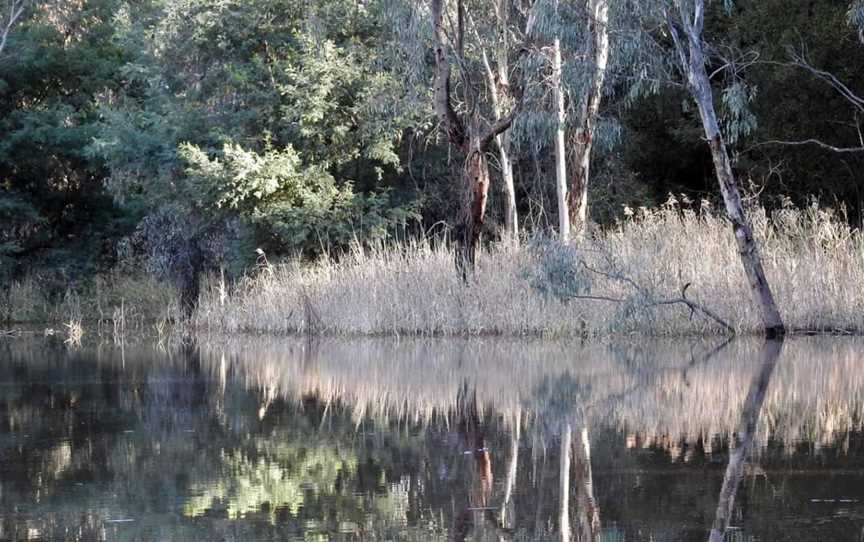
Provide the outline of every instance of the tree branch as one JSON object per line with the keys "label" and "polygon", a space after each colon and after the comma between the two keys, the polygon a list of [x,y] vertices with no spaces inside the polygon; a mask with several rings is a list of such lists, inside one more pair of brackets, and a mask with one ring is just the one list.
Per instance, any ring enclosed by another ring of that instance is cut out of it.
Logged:
{"label": "tree branch", "polygon": [[11,0],[9,9],[10,9],[8,21],[7,19],[0,34],[0,54],[2,54],[7,42],[8,36],[12,28],[19,18],[23,15],[25,8],[25,0]]}
{"label": "tree branch", "polygon": [[[714,321],[734,335],[737,331],[732,326],[713,311],[687,298],[686,293],[692,283],[685,284],[679,297],[663,299],[656,299],[643,287],[630,278],[620,273],[611,273],[592,268],[582,261],[583,268],[594,273],[626,284],[633,288],[645,301],[644,306],[658,306],[680,304],[687,306],[690,310],[690,318],[697,312]],[[626,299],[615,298],[604,296],[580,295],[574,295],[567,298],[574,299],[585,299],[624,303]]]}
{"label": "tree branch", "polygon": [[809,139],[798,141],[770,140],[758,143],[750,147],[748,150],[761,146],[768,145],[800,146],[807,145],[815,145],[830,151],[837,153],[859,153],[864,152],[864,145],[857,147],[839,147],[825,143],[819,140],[813,138]]}

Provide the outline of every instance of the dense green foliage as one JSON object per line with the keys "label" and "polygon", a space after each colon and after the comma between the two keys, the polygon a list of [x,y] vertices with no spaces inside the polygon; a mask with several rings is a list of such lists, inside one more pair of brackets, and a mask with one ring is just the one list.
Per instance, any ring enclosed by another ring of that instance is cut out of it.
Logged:
{"label": "dense green foliage", "polygon": [[[35,273],[58,292],[97,273],[134,260],[159,276],[180,278],[220,266],[237,273],[253,263],[259,246],[269,255],[336,253],[351,244],[419,234],[453,222],[461,188],[453,181],[460,159],[439,135],[432,107],[432,59],[426,5],[392,0],[43,0],[32,2],[11,30],[0,58],[0,282]],[[859,215],[864,152],[836,153],[814,144],[792,146],[767,142],[815,139],[839,147],[860,147],[860,105],[849,100],[811,70],[790,64],[795,57],[831,74],[859,96],[864,93],[864,8],[860,2],[742,0],[710,3],[708,32],[717,101],[740,178],[770,206],[782,197],[845,204],[855,222]],[[623,204],[653,206],[675,191],[697,198],[715,198],[711,159],[685,91],[665,69],[662,57],[672,45],[660,31],[641,34],[638,6],[651,2],[624,3],[613,12],[612,56],[591,183],[592,215],[603,224],[621,215]],[[562,2],[560,13],[547,6],[540,13],[529,51],[513,52],[511,85],[525,95],[524,113],[512,127],[518,213],[529,234],[555,223],[553,145],[549,90],[542,84],[550,66],[543,58],[545,41],[556,32],[564,37],[565,60],[578,60],[584,38],[578,27],[582,14],[578,2]],[[467,56],[482,75],[481,51],[495,45],[495,25],[484,2],[471,0]],[[493,236],[500,211],[500,183],[493,158],[489,229]],[[564,76],[572,99],[585,90],[578,62],[571,61]],[[475,85],[483,95],[485,78],[454,78],[454,86]],[[527,12],[515,8],[511,32],[518,37]]]}

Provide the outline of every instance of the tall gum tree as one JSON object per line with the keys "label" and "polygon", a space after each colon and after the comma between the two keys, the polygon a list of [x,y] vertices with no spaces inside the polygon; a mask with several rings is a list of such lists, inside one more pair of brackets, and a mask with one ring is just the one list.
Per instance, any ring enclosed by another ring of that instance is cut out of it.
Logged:
{"label": "tall gum tree", "polygon": [[760,308],[763,327],[767,338],[782,336],[785,332],[785,327],[763,268],[761,257],[742,203],[740,193],[728,153],[718,122],[709,77],[706,70],[706,58],[702,36],[704,27],[705,11],[705,0],[670,0],[660,5],[666,28],[672,39],[679,66],[686,79],[688,88],[697,106],[704,131],[712,156],[716,175],[728,217],[731,223],[741,261],[752,292]]}
{"label": "tall gum tree", "polygon": [[[489,109],[488,104],[482,104],[469,71],[470,62],[465,53],[465,27],[468,15],[464,1],[431,0],[431,14],[433,26],[433,46],[435,62],[434,106],[438,121],[450,144],[459,150],[464,159],[461,169],[462,185],[466,191],[457,225],[457,238],[459,246],[457,257],[457,264],[463,272],[474,267],[481,232],[485,221],[490,179],[487,155],[494,140],[510,127],[519,110],[518,101],[507,114],[498,109],[492,121],[485,119],[483,109]],[[451,64],[457,64],[461,73],[463,96],[461,112],[457,112],[451,84]]]}
{"label": "tall gum tree", "polygon": [[[510,18],[510,8],[508,0],[493,0],[493,6],[497,28],[494,50],[494,56],[497,66],[493,67],[486,49],[482,47],[482,57],[495,121],[500,120],[505,114],[506,103],[512,98],[510,90],[509,53],[510,32],[508,27]],[[512,240],[518,240],[519,232],[517,207],[516,203],[510,130],[508,129],[496,135],[495,139],[498,149],[504,197],[503,206],[505,236]]]}
{"label": "tall gum tree", "polygon": [[588,80],[587,90],[580,100],[576,125],[570,138],[569,160],[570,166],[568,189],[569,221],[574,237],[578,240],[583,237],[586,229],[588,213],[588,187],[592,148],[610,54],[609,21],[609,11],[608,0],[585,0],[586,15],[585,19],[587,28],[584,55]]}

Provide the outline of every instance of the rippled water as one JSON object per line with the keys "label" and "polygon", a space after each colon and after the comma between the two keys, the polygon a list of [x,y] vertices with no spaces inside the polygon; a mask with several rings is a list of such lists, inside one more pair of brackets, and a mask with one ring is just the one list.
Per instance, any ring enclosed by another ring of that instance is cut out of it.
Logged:
{"label": "rippled water", "polygon": [[707,540],[714,526],[716,539],[736,540],[864,540],[863,340],[850,338],[795,339],[782,345],[749,340],[720,343],[639,340],[594,345],[506,340],[373,340],[329,341],[242,339],[162,347],[143,341],[137,346],[93,345],[71,350],[58,341],[17,339],[0,342],[0,540]]}

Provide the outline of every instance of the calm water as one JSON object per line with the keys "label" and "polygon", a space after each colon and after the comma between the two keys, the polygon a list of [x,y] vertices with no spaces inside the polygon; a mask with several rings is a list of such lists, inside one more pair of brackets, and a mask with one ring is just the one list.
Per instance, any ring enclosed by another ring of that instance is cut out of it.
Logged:
{"label": "calm water", "polygon": [[0,540],[616,540],[707,540],[713,525],[727,526],[725,540],[864,540],[864,366],[864,340],[836,338],[787,340],[783,346],[745,339],[729,343],[646,341],[590,345],[507,341],[401,340],[318,341],[253,339],[173,347],[92,345],[72,351],[56,340],[0,340]]}

